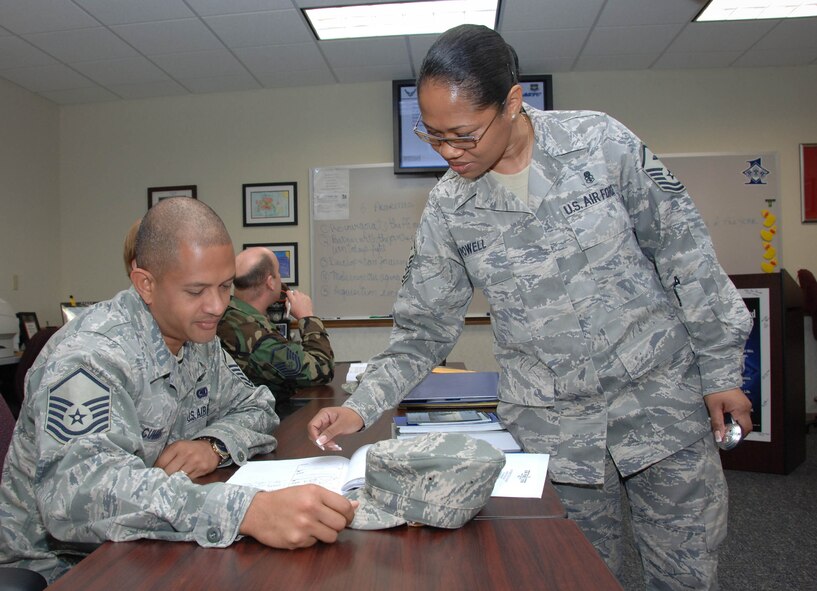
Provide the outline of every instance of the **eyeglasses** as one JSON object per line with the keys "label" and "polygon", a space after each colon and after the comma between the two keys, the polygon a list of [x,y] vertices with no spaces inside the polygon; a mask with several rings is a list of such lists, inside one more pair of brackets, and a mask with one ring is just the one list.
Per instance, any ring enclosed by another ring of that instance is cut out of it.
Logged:
{"label": "eyeglasses", "polygon": [[432,135],[418,128],[422,124],[421,117],[417,119],[413,129],[418,138],[427,143],[435,147],[439,147],[442,143],[447,143],[451,148],[467,150],[475,148],[480,140],[484,137],[490,127],[504,109],[504,100],[499,108],[480,136],[457,136],[452,138],[448,138]]}

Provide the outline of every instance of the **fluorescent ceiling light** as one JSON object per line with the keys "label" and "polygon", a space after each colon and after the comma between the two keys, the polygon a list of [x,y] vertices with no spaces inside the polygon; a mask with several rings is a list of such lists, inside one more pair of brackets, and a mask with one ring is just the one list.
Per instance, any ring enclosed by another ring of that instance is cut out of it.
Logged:
{"label": "fluorescent ceiling light", "polygon": [[498,0],[437,0],[438,1],[403,2],[319,8],[305,8],[303,11],[319,40],[406,35],[437,34],[461,24],[480,24],[494,29],[497,16]]}
{"label": "fluorescent ceiling light", "polygon": [[694,21],[712,21],[771,19],[813,17],[817,16],[817,1],[813,0],[711,0]]}

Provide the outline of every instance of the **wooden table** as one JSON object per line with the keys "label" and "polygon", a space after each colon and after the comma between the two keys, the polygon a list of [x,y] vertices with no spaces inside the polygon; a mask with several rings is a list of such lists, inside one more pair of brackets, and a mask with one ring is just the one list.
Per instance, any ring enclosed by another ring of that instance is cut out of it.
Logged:
{"label": "wooden table", "polygon": [[[622,589],[574,522],[565,519],[565,511],[549,482],[541,499],[492,498],[476,518],[458,530],[401,527],[377,531],[344,530],[335,544],[318,544],[310,548],[291,551],[271,549],[248,538],[223,549],[204,549],[193,543],[149,541],[105,543],[48,589],[67,589],[133,591],[167,589],[240,589],[381,590],[462,590],[497,589],[609,590]],[[320,408],[341,403],[349,396],[339,388],[346,370],[332,384],[299,392],[301,407],[288,416],[277,430],[278,448],[274,453],[255,459],[278,459],[308,457],[322,454],[306,436],[306,424]],[[387,413],[368,430],[338,439],[345,449],[338,454],[348,457],[361,445],[390,437],[392,413]],[[226,480],[237,468],[228,466],[196,481],[202,484]]]}
{"label": "wooden table", "polygon": [[336,543],[292,551],[270,549],[250,540],[242,540],[225,549],[205,549],[193,543],[150,542],[146,541],[106,543],[48,589],[90,591],[114,589],[121,591],[169,589],[207,591],[241,590],[380,591],[472,591],[555,590],[608,591],[622,589],[574,522],[564,519],[473,520],[458,530],[449,531],[423,527],[375,531],[344,530]]}

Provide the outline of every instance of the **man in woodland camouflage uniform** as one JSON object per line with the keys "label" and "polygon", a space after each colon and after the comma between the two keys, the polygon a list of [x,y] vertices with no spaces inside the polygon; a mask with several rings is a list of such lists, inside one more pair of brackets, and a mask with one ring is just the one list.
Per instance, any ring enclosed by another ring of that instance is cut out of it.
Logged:
{"label": "man in woodland camouflage uniform", "polygon": [[0,564],[32,568],[52,582],[102,542],[148,538],[173,541],[194,541],[205,547],[227,547],[242,533],[272,547],[291,548],[332,541],[353,517],[355,504],[318,486],[294,487],[269,493],[219,482],[200,486],[192,481],[231,461],[242,465],[253,455],[274,450],[277,441],[270,434],[280,422],[274,411],[275,399],[267,387],[254,387],[220,346],[215,330],[229,298],[235,263],[232,242],[219,217],[206,205],[190,198],[172,198],[155,205],[143,219],[136,240],[136,267],[131,272],[132,288],[92,307],[52,336],[28,373],[24,403],[5,464],[0,489]]}
{"label": "man in woodland camouflage uniform", "polygon": [[235,293],[219,325],[218,334],[224,347],[233,357],[246,375],[256,384],[270,387],[279,402],[290,397],[296,388],[328,383],[334,376],[334,356],[323,322],[314,313],[310,296],[295,290],[285,290],[290,315],[297,319],[301,338],[301,343],[288,340],[276,327],[266,314],[267,309],[282,296],[282,284],[277,257],[268,249],[260,247],[243,250],[236,258]]}

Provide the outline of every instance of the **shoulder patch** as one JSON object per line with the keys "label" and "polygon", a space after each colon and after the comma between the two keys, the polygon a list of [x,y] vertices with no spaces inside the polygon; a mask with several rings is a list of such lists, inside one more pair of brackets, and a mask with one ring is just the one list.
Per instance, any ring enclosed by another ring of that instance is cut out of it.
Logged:
{"label": "shoulder patch", "polygon": [[409,276],[411,266],[414,258],[416,254],[416,243],[412,243],[411,249],[409,255],[404,271],[401,281],[401,285],[405,284]]}
{"label": "shoulder patch", "polygon": [[223,359],[228,369],[242,382],[247,386],[251,388],[255,388],[255,384],[250,381],[238,365],[228,357],[227,353],[223,349],[222,352]]}
{"label": "shoulder patch", "polygon": [[647,176],[664,191],[675,193],[680,193],[686,190],[684,186],[661,161],[647,146],[642,144],[642,168]]}
{"label": "shoulder patch", "polygon": [[285,379],[293,379],[299,376],[302,370],[302,364],[301,359],[298,354],[288,347],[286,348],[286,359],[282,360],[276,356],[272,363],[273,368]]}
{"label": "shoulder patch", "polygon": [[48,398],[47,419],[45,430],[57,441],[64,444],[75,438],[85,435],[107,432],[110,428],[111,408],[111,394],[110,387],[91,375],[87,370],[80,368],[63,380],[49,389]]}

